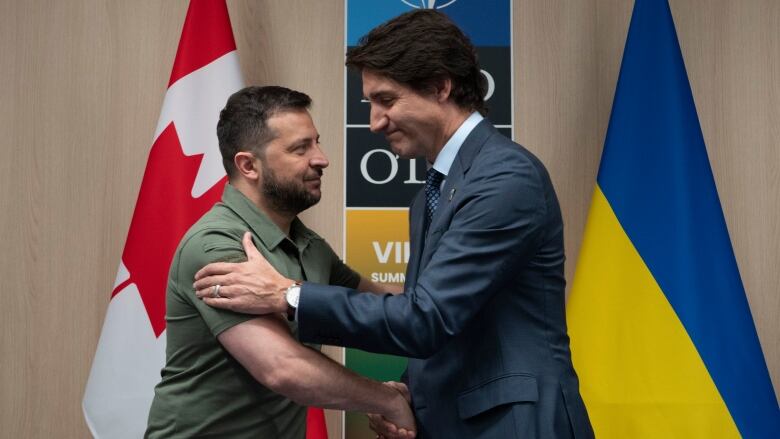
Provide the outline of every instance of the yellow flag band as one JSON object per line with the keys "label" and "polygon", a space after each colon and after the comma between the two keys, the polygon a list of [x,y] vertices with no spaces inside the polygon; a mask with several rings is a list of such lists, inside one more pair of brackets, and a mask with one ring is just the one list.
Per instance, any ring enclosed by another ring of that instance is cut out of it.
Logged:
{"label": "yellow flag band", "polygon": [[703,362],[676,314],[624,231],[598,185],[594,194],[568,308],[568,321],[574,364],[580,376],[581,389],[597,438],[720,438],[741,437]]}

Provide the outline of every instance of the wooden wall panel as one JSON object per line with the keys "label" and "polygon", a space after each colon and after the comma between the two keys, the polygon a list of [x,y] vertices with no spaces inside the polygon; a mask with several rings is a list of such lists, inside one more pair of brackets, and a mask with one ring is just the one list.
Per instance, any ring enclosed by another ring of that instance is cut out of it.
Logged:
{"label": "wooden wall panel", "polygon": [[777,322],[780,312],[780,227],[780,91],[780,4],[775,0],[757,0],[748,2],[710,1],[705,7],[683,0],[670,1],[704,137],[735,254],[755,323],[776,392],[780,389],[780,326]]}
{"label": "wooden wall panel", "polygon": [[2,44],[3,170],[3,226],[0,239],[3,244],[3,348],[0,420],[6,437],[84,437],[88,435],[81,414],[80,402],[145,161],[175,47],[163,42],[177,37],[182,19],[154,1],[129,3],[31,1],[27,2],[3,2]]}
{"label": "wooden wall panel", "polygon": [[632,6],[632,2],[617,0],[570,2],[543,2],[529,0],[516,2],[514,10],[515,84],[515,140],[539,156],[550,172],[564,214],[566,255],[566,279],[571,282],[593,190],[613,97]]}
{"label": "wooden wall panel", "polygon": [[[131,2],[87,0],[68,2],[33,0],[24,2],[0,1],[0,131],[3,135],[0,165],[0,269],[2,308],[0,312],[0,423],[3,437],[87,437],[80,404],[168,79],[187,4],[185,0]],[[776,322],[780,309],[780,220],[780,147],[780,4],[773,0],[672,0],[672,9],[735,252],[775,387],[780,383],[780,331]],[[550,170],[564,209],[569,280],[573,273],[606,128],[632,4],[631,0],[583,0],[578,2],[514,0],[515,121],[517,139],[539,155]],[[304,220],[340,249],[342,237],[343,53],[343,0],[230,0],[229,6],[245,78],[251,84],[280,84],[307,91],[315,101],[313,115],[332,165],[325,171],[324,202],[304,215]],[[338,415],[331,414],[332,437],[340,437]]]}

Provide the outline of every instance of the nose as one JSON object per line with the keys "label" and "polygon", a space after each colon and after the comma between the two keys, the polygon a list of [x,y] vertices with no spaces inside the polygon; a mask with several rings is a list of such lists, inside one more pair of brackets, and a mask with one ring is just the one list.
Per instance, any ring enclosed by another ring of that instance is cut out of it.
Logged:
{"label": "nose", "polygon": [[315,168],[323,169],[329,167],[329,162],[324,152],[319,144],[315,145],[314,154],[310,160],[310,167]]}
{"label": "nose", "polygon": [[384,131],[387,127],[389,122],[385,111],[375,105],[371,105],[370,110],[370,131],[376,133]]}

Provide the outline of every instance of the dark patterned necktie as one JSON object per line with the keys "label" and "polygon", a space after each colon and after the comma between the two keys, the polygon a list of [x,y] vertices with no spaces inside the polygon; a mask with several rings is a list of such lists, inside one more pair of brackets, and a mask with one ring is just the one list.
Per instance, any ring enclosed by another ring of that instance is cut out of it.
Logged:
{"label": "dark patterned necktie", "polygon": [[427,172],[425,187],[426,203],[426,228],[430,223],[433,215],[438,205],[440,197],[440,189],[441,183],[445,175],[431,167]]}

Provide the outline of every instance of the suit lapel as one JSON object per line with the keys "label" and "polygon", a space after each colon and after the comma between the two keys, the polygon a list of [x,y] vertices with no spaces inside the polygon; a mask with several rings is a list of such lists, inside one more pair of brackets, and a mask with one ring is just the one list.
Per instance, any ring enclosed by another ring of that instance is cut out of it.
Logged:
{"label": "suit lapel", "polygon": [[438,241],[428,240],[432,231],[438,231],[442,226],[441,222],[450,217],[449,211],[452,207],[452,203],[456,198],[466,175],[472,163],[486,141],[496,130],[487,119],[483,119],[472,131],[461,146],[446,178],[437,209],[426,232],[424,228],[425,200],[424,190],[419,191],[410,209],[410,258],[407,268],[406,282],[405,289],[413,288],[416,284],[420,269],[427,264]]}
{"label": "suit lapel", "polygon": [[410,218],[410,258],[407,267],[405,289],[413,288],[416,284],[424,239],[423,232],[424,223],[425,201],[424,190],[420,190],[416,196],[410,208],[409,214]]}
{"label": "suit lapel", "polygon": [[451,208],[452,202],[456,197],[467,172],[477,154],[485,142],[496,131],[487,119],[483,119],[472,131],[467,137],[459,150],[446,178],[441,194],[438,207],[434,213],[428,233],[439,229],[442,218],[449,218],[448,212]]}
{"label": "suit lapel", "polygon": [[467,173],[475,158],[485,143],[491,136],[497,132],[489,120],[485,118],[477,125],[467,137],[459,150],[450,173],[458,166],[462,177]]}

